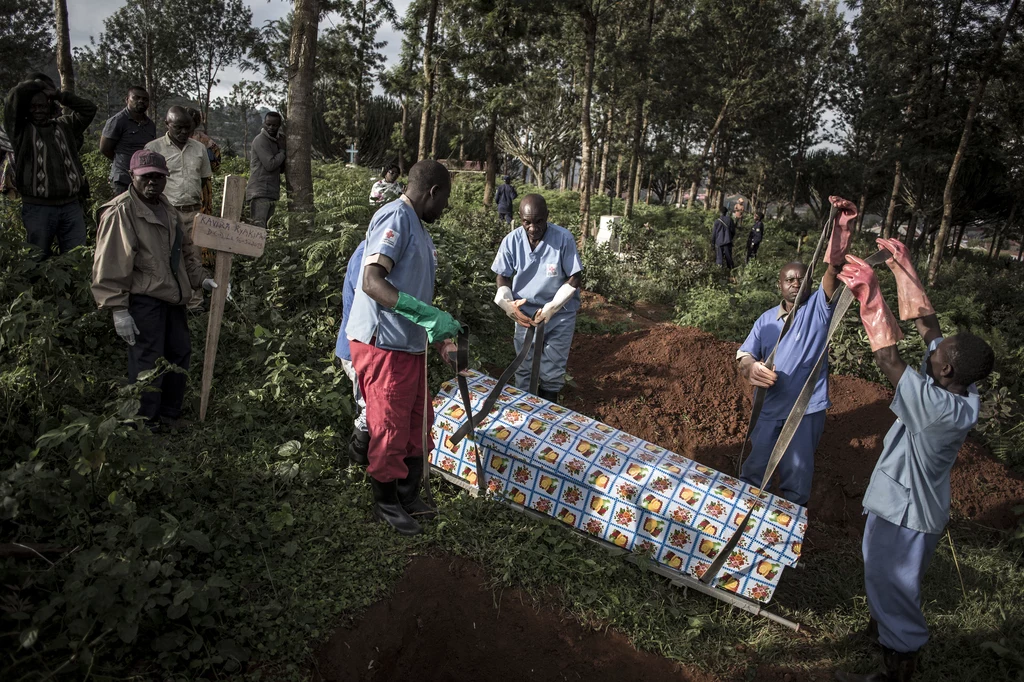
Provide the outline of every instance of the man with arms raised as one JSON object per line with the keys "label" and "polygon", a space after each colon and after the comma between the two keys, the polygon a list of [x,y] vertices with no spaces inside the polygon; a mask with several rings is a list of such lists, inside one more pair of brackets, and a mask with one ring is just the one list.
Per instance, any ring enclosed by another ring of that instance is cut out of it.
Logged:
{"label": "man with arms raised", "polygon": [[[420,483],[423,470],[423,438],[431,449],[429,429],[433,416],[425,385],[425,367],[428,342],[436,344],[443,357],[456,347],[450,341],[462,328],[451,315],[430,305],[433,299],[436,268],[436,250],[425,225],[437,221],[448,204],[451,187],[448,170],[434,160],[418,161],[410,170],[408,187],[401,197],[381,207],[372,218],[366,237],[361,277],[346,326],[352,362],[366,406],[366,420],[369,431],[368,470],[375,502],[374,515],[404,535],[414,535],[423,531],[416,518],[431,519],[437,512],[420,499]],[[424,410],[427,416],[428,432],[423,434]]]}
{"label": "man with arms raised", "polygon": [[[538,392],[541,398],[555,402],[564,384],[564,376],[575,326],[576,314],[580,306],[579,289],[581,285],[582,267],[573,235],[563,227],[548,222],[548,207],[540,194],[528,194],[521,201],[519,211],[522,227],[512,231],[503,238],[491,269],[497,276],[497,292],[495,303],[517,323],[514,338],[516,353],[521,352],[528,326],[545,322]],[[529,390],[534,349],[516,372],[515,383],[520,389]]]}
{"label": "man with arms raised", "polygon": [[[741,478],[752,485],[760,486],[775,444],[801,390],[825,345],[833,310],[833,295],[838,286],[837,276],[843,264],[850,237],[849,223],[857,214],[853,204],[839,197],[830,197],[840,212],[824,258],[828,266],[819,288],[800,304],[776,352],[773,371],[765,363],[779,339],[779,334],[794,308],[801,285],[808,273],[805,265],[797,262],[786,264],[780,271],[778,286],[783,298],[779,307],[770,309],[759,317],[737,354],[740,374],[754,386],[766,389],[762,410],[751,434],[751,452],[742,465]],[[796,504],[805,505],[809,500],[814,467],[814,453],[824,429],[826,409],[830,406],[828,394],[828,366],[822,368],[806,411],[790,444],[778,465],[781,495]]]}
{"label": "man with arms raised", "polygon": [[900,357],[896,343],[904,336],[883,298],[874,272],[866,262],[850,255],[839,276],[860,302],[860,315],[876,362],[896,390],[890,409],[898,417],[884,438],[883,448],[862,501],[866,520],[862,544],[867,600],[871,616],[867,634],[882,647],[884,671],[866,676],[837,672],[836,679],[847,682],[906,682],[913,677],[919,652],[929,639],[927,623],[921,610],[921,582],[950,515],[950,473],[966,437],[978,420],[981,402],[975,383],[987,377],[993,369],[994,353],[985,340],[967,332],[943,339],[935,312],[918,277],[905,245],[894,239],[878,239],[877,244],[894,255],[887,262],[896,279],[900,318],[913,321],[928,348],[920,371],[916,371]]}

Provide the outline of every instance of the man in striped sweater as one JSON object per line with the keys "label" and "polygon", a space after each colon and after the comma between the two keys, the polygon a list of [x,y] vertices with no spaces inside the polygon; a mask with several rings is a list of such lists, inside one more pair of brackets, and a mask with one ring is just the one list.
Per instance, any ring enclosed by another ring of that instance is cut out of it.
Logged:
{"label": "man in striped sweater", "polygon": [[[60,254],[86,243],[86,230],[84,214],[79,195],[86,182],[78,151],[80,139],[96,114],[97,108],[92,102],[68,92],[58,91],[52,83],[37,79],[22,82],[9,91],[4,108],[4,121],[14,153],[14,185],[22,197],[22,219],[26,229],[28,243],[39,249],[41,258],[47,258],[56,239]],[[65,107],[69,113],[53,118],[54,102]]]}

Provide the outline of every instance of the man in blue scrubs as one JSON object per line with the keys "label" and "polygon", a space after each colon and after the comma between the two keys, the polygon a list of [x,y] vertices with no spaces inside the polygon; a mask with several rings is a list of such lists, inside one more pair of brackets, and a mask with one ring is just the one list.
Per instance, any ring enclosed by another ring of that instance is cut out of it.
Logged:
{"label": "man in blue scrubs", "polygon": [[[548,210],[544,198],[538,194],[528,194],[520,202],[519,213],[522,227],[511,231],[502,241],[492,267],[497,276],[497,293],[495,302],[516,324],[514,341],[517,354],[521,351],[528,326],[545,322],[539,382],[539,396],[556,403],[559,392],[564,385],[564,376],[575,325],[576,314],[580,306],[579,289],[581,285],[582,268],[573,234],[563,227],[548,222]],[[525,390],[529,389],[533,349],[514,377],[516,386]]]}
{"label": "man in blue scrubs", "polygon": [[860,313],[876,362],[896,389],[891,408],[897,419],[884,439],[883,448],[862,501],[866,518],[862,549],[865,566],[865,585],[871,617],[867,633],[882,646],[884,671],[870,675],[836,674],[838,680],[849,682],[906,682],[914,675],[919,650],[929,641],[927,624],[920,606],[920,583],[950,515],[950,473],[965,438],[979,418],[980,400],[975,383],[990,375],[995,357],[989,344],[973,334],[961,333],[943,340],[938,320],[921,284],[905,246],[897,240],[878,239],[878,245],[894,255],[887,263],[896,277],[901,320],[913,319],[928,349],[919,373],[902,361],[896,344],[903,334],[879,291],[878,281],[870,265],[851,255],[839,276],[860,302]]}
{"label": "man in blue scrubs", "polygon": [[433,447],[428,429],[425,435],[422,427],[433,422],[432,408],[425,388],[427,343],[433,343],[444,358],[456,348],[452,340],[462,329],[451,315],[432,306],[436,268],[436,250],[425,225],[438,219],[448,204],[451,186],[448,170],[434,160],[422,160],[410,169],[408,187],[400,198],[385,205],[375,213],[368,228],[360,282],[346,326],[354,368],[365,401],[370,440],[367,469],[375,502],[374,515],[405,536],[423,532],[417,519],[432,519],[437,512],[419,497],[423,466],[424,438],[428,449]]}
{"label": "man in blue scrubs", "polygon": [[346,334],[346,327],[358,285],[366,242],[365,238],[358,246],[348,262],[343,287],[343,312],[336,343],[335,354],[340,360],[343,370],[352,383],[357,412],[348,448],[350,461],[355,464],[364,466],[368,464],[368,450],[370,439],[366,419],[365,401],[359,388],[359,382],[353,366],[348,338]]}
{"label": "man in blue scrubs", "polygon": [[[760,316],[737,353],[740,374],[754,386],[767,389],[762,409],[751,435],[751,453],[742,465],[741,478],[752,485],[760,486],[773,448],[804,384],[824,347],[833,310],[832,297],[838,285],[837,280],[849,240],[849,223],[857,213],[851,202],[833,196],[842,213],[834,229],[825,260],[829,265],[818,289],[802,302],[776,353],[774,370],[770,370],[764,363],[779,340],[779,334],[794,305],[807,269],[802,263],[792,262],[781,268],[778,284],[783,300],[779,307],[770,309]],[[814,467],[814,453],[824,429],[826,409],[831,405],[828,396],[828,366],[821,371],[805,414],[778,467],[781,495],[796,504],[805,505],[809,500]]]}

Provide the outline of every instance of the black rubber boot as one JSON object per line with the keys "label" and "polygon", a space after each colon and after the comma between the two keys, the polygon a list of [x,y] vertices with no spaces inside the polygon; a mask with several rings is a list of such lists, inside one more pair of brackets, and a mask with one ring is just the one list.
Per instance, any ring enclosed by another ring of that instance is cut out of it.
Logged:
{"label": "black rubber boot", "polygon": [[840,672],[835,673],[835,679],[841,682],[909,682],[913,677],[916,667],[916,663],[918,655],[918,651],[903,653],[895,651],[882,646],[884,671],[863,675]]}
{"label": "black rubber boot", "polygon": [[357,429],[353,429],[348,448],[349,459],[351,463],[360,466],[368,466],[368,448],[370,441],[370,437],[368,432]]}
{"label": "black rubber boot", "polygon": [[558,403],[558,398],[559,394],[558,391],[550,391],[543,389],[539,389],[538,393],[540,398],[544,399],[556,404]]}
{"label": "black rubber boot", "polygon": [[422,529],[419,523],[408,514],[399,502],[397,481],[379,482],[371,477],[370,481],[375,503],[374,508],[374,514],[377,519],[387,523],[402,535],[411,536],[422,533]]}
{"label": "black rubber boot", "polygon": [[397,481],[399,499],[403,508],[417,520],[431,520],[437,517],[437,511],[421,499],[420,493],[423,468],[423,460],[420,456],[404,459],[410,473],[405,479]]}

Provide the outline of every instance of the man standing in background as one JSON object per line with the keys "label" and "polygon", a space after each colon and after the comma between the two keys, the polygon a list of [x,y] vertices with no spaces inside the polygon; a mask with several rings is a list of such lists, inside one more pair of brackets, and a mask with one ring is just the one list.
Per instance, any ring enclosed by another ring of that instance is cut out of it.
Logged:
{"label": "man standing in background", "polygon": [[503,178],[504,184],[498,187],[495,195],[496,205],[499,215],[499,220],[511,226],[512,218],[513,201],[517,198],[517,193],[511,183],[511,176],[505,175]]}
{"label": "man standing in background", "polygon": [[755,221],[752,226],[747,241],[747,252],[746,261],[748,262],[755,259],[763,238],[763,233],[764,227],[763,223],[764,213],[755,213]]}
{"label": "man standing in background", "polygon": [[136,85],[129,88],[125,107],[106,121],[101,134],[99,149],[102,154],[112,161],[110,176],[111,189],[115,197],[127,191],[132,179],[129,169],[129,164],[133,154],[157,137],[155,122],[150,119],[147,114],[150,98],[144,87]]}
{"label": "man standing in background", "polygon": [[[201,111],[191,107],[186,110],[194,122],[194,129],[190,138],[201,143],[206,148],[212,172],[216,173],[219,169],[221,162],[221,152],[219,146],[211,137],[198,129],[203,122]],[[212,178],[205,178],[202,185],[201,212],[208,215],[213,215],[213,191]]]}
{"label": "man standing in background", "polygon": [[[206,148],[200,143],[190,138],[194,128],[194,121],[183,107],[171,106],[166,117],[167,134],[146,144],[145,149],[159,153],[166,160],[169,176],[163,193],[168,202],[179,212],[185,229],[190,232],[195,216],[201,212],[203,186],[213,175]],[[189,310],[201,307],[203,300],[202,291],[196,288],[188,305]]]}
{"label": "man standing in background", "polygon": [[732,255],[732,243],[736,230],[735,224],[729,214],[728,207],[724,206],[721,209],[721,215],[714,222],[712,234],[712,240],[715,251],[717,264],[731,270],[734,266]]}
{"label": "man standing in background", "polygon": [[279,113],[271,111],[265,115],[262,130],[251,142],[250,173],[246,193],[246,197],[250,205],[250,217],[252,224],[266,228],[274,211],[274,206],[280,195],[280,180],[285,161],[285,137],[280,131],[283,120]]}
{"label": "man standing in background", "polygon": [[[14,184],[22,199],[22,220],[27,233],[26,240],[41,251],[40,257],[45,260],[49,256],[53,240],[57,240],[60,254],[86,243],[85,214],[79,198],[87,183],[79,156],[79,141],[95,116],[98,108],[92,102],[68,92],[58,91],[52,82],[38,79],[21,82],[9,91],[4,108],[4,121],[14,155]],[[70,113],[54,118],[54,102],[67,107]]]}

